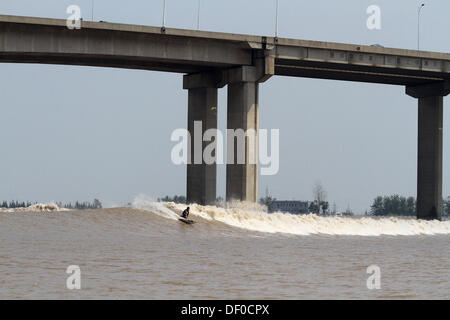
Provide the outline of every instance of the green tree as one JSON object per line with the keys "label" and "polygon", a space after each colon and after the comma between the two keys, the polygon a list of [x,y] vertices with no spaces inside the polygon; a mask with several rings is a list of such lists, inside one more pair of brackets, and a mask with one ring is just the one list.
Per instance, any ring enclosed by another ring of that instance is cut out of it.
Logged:
{"label": "green tree", "polygon": [[260,198],[260,204],[267,206],[268,209],[272,204],[272,203],[276,201],[277,199],[268,195],[264,196],[266,197]]}
{"label": "green tree", "polygon": [[383,197],[381,196],[379,196],[375,198],[371,207],[371,214],[375,216],[380,216],[385,215],[384,210],[384,206]]}
{"label": "green tree", "polygon": [[414,215],[416,212],[416,201],[414,197],[408,197],[406,201],[406,203],[407,211],[408,215]]}
{"label": "green tree", "polygon": [[102,204],[98,199],[94,199],[93,205],[94,209],[100,209],[102,208]]}
{"label": "green tree", "polygon": [[324,201],[321,203],[322,213],[324,214],[328,211],[329,205],[330,204],[326,201]]}
{"label": "green tree", "polygon": [[450,196],[448,197],[447,198],[443,200],[443,207],[444,215],[449,216],[450,214]]}
{"label": "green tree", "polygon": [[399,195],[393,195],[389,196],[378,196],[375,198],[371,207],[371,214],[377,216],[398,215],[402,216],[406,216],[415,215],[416,206],[416,202],[415,198],[411,197],[407,198]]}
{"label": "green tree", "polygon": [[311,202],[309,206],[309,211],[312,213],[319,213],[320,208],[317,204],[316,202]]}

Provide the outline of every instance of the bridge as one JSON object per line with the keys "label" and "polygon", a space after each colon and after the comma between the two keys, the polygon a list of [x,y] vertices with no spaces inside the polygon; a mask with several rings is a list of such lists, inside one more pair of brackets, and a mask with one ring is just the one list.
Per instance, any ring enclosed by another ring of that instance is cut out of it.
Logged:
{"label": "bridge", "polygon": [[[81,29],[70,30],[66,26],[66,20],[0,15],[0,63],[32,63],[108,67],[183,73],[183,88],[188,90],[188,129],[194,139],[194,121],[203,121],[203,131],[217,128],[217,89],[228,86],[227,129],[258,129],[258,85],[274,76],[287,76],[376,83],[404,86],[406,94],[418,100],[417,217],[421,219],[442,219],[442,203],[443,97],[450,93],[450,54],[369,46],[246,35],[97,22],[81,21]],[[227,163],[226,180],[226,200],[257,201],[258,165],[248,162],[248,154],[256,147],[248,144],[245,151],[247,157],[244,164],[237,164],[237,152],[233,163]],[[187,198],[189,203],[210,204],[216,200],[216,164],[187,164]],[[189,149],[192,155],[195,146],[189,145]]]}

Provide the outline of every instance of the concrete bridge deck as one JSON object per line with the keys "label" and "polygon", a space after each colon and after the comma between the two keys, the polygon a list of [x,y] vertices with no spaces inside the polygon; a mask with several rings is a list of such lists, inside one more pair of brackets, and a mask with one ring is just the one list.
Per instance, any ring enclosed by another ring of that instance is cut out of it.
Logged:
{"label": "concrete bridge deck", "polygon": [[[228,85],[228,109],[227,128],[232,129],[258,129],[258,85],[273,76],[290,76],[401,85],[406,86],[406,94],[418,99],[418,153],[417,214],[419,218],[440,219],[442,214],[442,135],[443,97],[450,93],[450,54],[359,45],[245,35],[98,22],[82,21],[80,30],[71,30],[66,27],[66,20],[0,15],[0,62],[56,64],[124,68],[184,73],[183,88],[189,90],[188,113],[188,128],[194,139],[194,121],[203,121],[203,131],[217,127],[217,89]],[[227,200],[257,201],[258,166],[249,163],[243,164],[227,164]],[[204,204],[215,202],[216,193],[216,166],[203,163],[187,165],[187,197],[189,201]],[[251,151],[257,154],[246,145],[246,155]],[[195,151],[190,145],[191,154]]]}
{"label": "concrete bridge deck", "polygon": [[254,51],[263,50],[274,60],[274,75],[370,82],[403,85],[412,85],[437,81],[450,80],[450,54],[348,44],[212,32],[176,29],[145,26],[83,21],[81,30],[69,30],[66,26],[66,20],[0,15],[0,61],[7,62],[46,63],[128,68],[185,73],[196,73],[253,64]]}

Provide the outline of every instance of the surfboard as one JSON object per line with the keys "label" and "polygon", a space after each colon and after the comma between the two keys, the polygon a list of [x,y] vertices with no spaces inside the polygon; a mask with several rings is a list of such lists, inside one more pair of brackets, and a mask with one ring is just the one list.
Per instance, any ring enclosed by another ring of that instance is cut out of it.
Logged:
{"label": "surfboard", "polygon": [[195,221],[182,218],[179,218],[179,222],[180,221],[187,224],[194,224],[195,222]]}

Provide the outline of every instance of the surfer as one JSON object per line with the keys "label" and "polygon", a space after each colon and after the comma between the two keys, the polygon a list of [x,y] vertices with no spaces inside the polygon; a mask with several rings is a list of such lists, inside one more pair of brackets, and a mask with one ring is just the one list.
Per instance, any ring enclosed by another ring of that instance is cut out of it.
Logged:
{"label": "surfer", "polygon": [[181,216],[182,218],[187,219],[190,213],[190,209],[188,206],[183,212]]}

